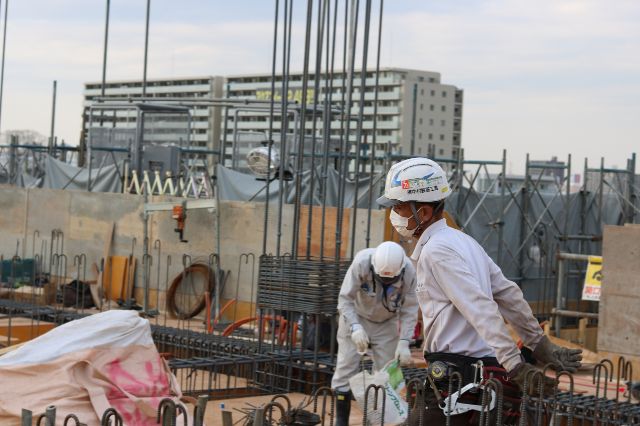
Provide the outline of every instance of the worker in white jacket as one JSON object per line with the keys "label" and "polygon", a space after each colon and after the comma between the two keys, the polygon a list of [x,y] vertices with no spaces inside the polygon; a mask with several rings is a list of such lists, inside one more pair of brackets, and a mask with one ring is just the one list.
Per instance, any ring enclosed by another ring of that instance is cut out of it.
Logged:
{"label": "worker in white jacket", "polygon": [[409,344],[414,332],[417,320],[418,306],[415,291],[416,279],[414,267],[401,246],[393,242],[384,242],[377,247],[361,250],[355,256],[344,278],[339,296],[338,309],[340,315],[337,335],[338,349],[336,369],[331,383],[337,395],[337,407],[336,426],[347,426],[349,417],[351,400],[349,379],[359,371],[361,358],[370,346],[373,355],[374,367],[379,370],[394,358],[399,358],[401,365],[407,365],[411,363]]}
{"label": "worker in white jacket", "polygon": [[[446,387],[450,373],[457,371],[464,377],[464,382],[473,382],[473,364],[482,359],[485,366],[503,367],[505,381],[522,387],[526,375],[536,369],[533,365],[525,363],[505,324],[506,319],[517,332],[526,346],[533,350],[533,356],[543,364],[551,363],[559,369],[574,371],[580,366],[581,350],[572,350],[553,345],[543,333],[520,289],[515,283],[505,278],[500,269],[473,238],[447,225],[443,213],[445,199],[451,192],[445,173],[437,163],[427,158],[412,158],[395,164],[388,172],[384,195],[377,202],[386,207],[391,207],[390,220],[397,232],[404,237],[418,239],[411,259],[416,262],[417,280],[416,292],[423,317],[425,345],[425,356],[434,385]],[[427,393],[423,424],[444,424],[445,414],[438,406],[438,392]],[[451,425],[468,424],[470,418],[468,414],[459,414],[451,419]],[[549,378],[544,386],[552,387],[556,382]]]}

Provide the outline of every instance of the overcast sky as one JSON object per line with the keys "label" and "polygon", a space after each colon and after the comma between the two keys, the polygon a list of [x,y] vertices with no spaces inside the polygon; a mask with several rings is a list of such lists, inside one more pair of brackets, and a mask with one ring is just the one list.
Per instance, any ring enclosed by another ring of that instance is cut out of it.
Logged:
{"label": "overcast sky", "polygon": [[[640,145],[640,1],[481,0],[389,0],[385,1],[381,65],[439,71],[443,82],[465,89],[462,143],[468,159],[500,159],[503,147],[507,149],[511,171],[521,171],[527,151],[537,160],[556,155],[564,160],[572,152],[575,166],[581,169],[586,156],[594,167],[604,155],[608,166],[624,167],[626,160]],[[48,136],[50,124],[52,80],[58,80],[58,105],[55,134],[76,145],[80,131],[83,82],[100,80],[101,73],[105,2],[101,0],[10,0],[1,129],[33,129]],[[221,75],[270,72],[274,0],[152,0],[148,78],[197,75]],[[112,0],[107,79],[142,78],[145,0]],[[297,44],[302,45],[303,1],[296,0],[297,19],[295,30]],[[301,70],[302,52],[294,49],[293,68]]]}

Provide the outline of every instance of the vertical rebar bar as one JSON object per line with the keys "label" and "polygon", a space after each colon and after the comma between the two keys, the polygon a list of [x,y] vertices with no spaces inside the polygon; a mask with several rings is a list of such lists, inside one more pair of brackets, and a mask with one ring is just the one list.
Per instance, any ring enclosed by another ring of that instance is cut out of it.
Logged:
{"label": "vertical rebar bar", "polygon": [[348,39],[348,64],[345,59],[345,66],[343,80],[343,89],[346,89],[346,99],[343,103],[343,111],[346,107],[346,115],[343,115],[343,125],[341,130],[343,147],[342,151],[343,159],[341,163],[341,167],[339,191],[339,204],[337,218],[335,247],[336,259],[340,259],[341,255],[342,239],[342,228],[344,216],[344,198],[346,190],[346,182],[348,174],[348,166],[350,154],[349,144],[350,136],[350,127],[353,91],[354,70],[356,49],[359,5],[359,0],[351,0],[350,20],[347,19],[349,10],[348,5],[345,9],[345,56]]}
{"label": "vertical rebar bar", "polygon": [[[5,0],[4,21],[3,32],[2,51],[0,69],[0,132],[1,130],[2,107],[3,101],[4,74],[5,66],[5,54],[6,48],[7,26],[8,8],[9,0]],[[1,0],[0,1],[1,6]]]}
{"label": "vertical rebar bar", "polygon": [[[325,75],[325,91],[323,100],[324,106],[324,113],[323,118],[324,122],[323,129],[323,140],[324,146],[322,168],[322,205],[320,239],[320,259],[324,259],[324,246],[327,199],[327,193],[329,150],[332,139],[331,140],[333,114],[332,105],[332,101],[334,82],[335,50],[337,35],[338,7],[338,0],[334,9],[333,26],[332,31],[327,30],[326,70]],[[330,23],[331,7],[330,1],[327,10],[327,17]],[[331,39],[331,49],[328,48]]]}
{"label": "vertical rebar bar", "polygon": [[150,9],[150,1],[152,0],[147,0],[146,7],[145,30],[144,58],[143,72],[142,93],[143,99],[146,95],[147,77],[148,48],[149,31]]}
{"label": "vertical rebar bar", "polygon": [[293,0],[285,0],[284,5],[283,40],[283,64],[281,99],[281,114],[280,137],[280,144],[281,158],[279,171],[278,216],[276,247],[276,255],[280,255],[281,251],[282,229],[282,222],[284,198],[284,176],[289,159],[289,155],[287,149],[288,113],[288,98],[289,76],[292,28]]}
{"label": "vertical rebar bar", "polygon": [[[267,137],[268,151],[266,184],[265,207],[263,233],[263,237],[262,254],[265,255],[266,251],[268,236],[268,224],[269,210],[271,178],[271,158],[273,146],[273,129],[275,94],[275,75],[277,56],[277,41],[279,10],[279,0],[275,0],[275,6],[274,29],[273,37],[272,58],[271,79],[269,111],[269,125]],[[284,153],[280,152],[282,156]]]}
{"label": "vertical rebar bar", "polygon": [[377,144],[378,99],[379,91],[380,58],[381,54],[381,43],[384,0],[380,0],[377,47],[376,59],[374,97],[373,104],[373,120],[372,133],[370,167],[369,197],[367,211],[366,247],[370,247],[371,218],[373,199],[373,186],[375,173],[375,155]]}
{"label": "vertical rebar bar", "polygon": [[311,158],[308,206],[308,214],[306,242],[306,258],[309,259],[311,255],[311,246],[313,213],[316,166],[315,162],[317,133],[317,106],[319,98],[321,66],[322,66],[322,55],[324,44],[324,32],[326,21],[326,13],[328,0],[320,0],[318,4],[317,40],[316,47],[316,64],[314,74],[314,92],[313,96],[312,129]]}
{"label": "vertical rebar bar", "polygon": [[[104,98],[106,89],[106,71],[107,63],[108,41],[109,26],[110,12],[110,0],[106,0],[105,24],[105,28],[103,50],[102,76],[101,93],[101,97]],[[101,127],[103,123],[101,119],[100,123]]]}
{"label": "vertical rebar bar", "polygon": [[307,0],[307,7],[305,37],[303,67],[302,82],[302,90],[300,106],[300,127],[296,163],[295,199],[294,208],[292,248],[291,250],[294,260],[298,255],[298,250],[300,219],[302,195],[302,173],[304,154],[307,101],[307,94],[309,75],[309,70],[311,31],[313,8],[313,0]]}
{"label": "vertical rebar bar", "polygon": [[57,82],[55,79],[53,82],[52,109],[50,131],[50,135],[48,147],[48,154],[51,155],[53,151],[54,140],[55,128],[55,124],[56,102]]}
{"label": "vertical rebar bar", "polygon": [[359,185],[361,150],[361,141],[363,133],[363,125],[367,70],[367,64],[369,45],[369,38],[371,15],[371,0],[367,0],[365,6],[365,16],[363,40],[363,49],[361,71],[360,73],[361,81],[359,103],[359,108],[356,132],[356,155],[354,168],[355,172],[354,199],[353,203],[351,236],[350,247],[350,258],[354,257],[356,241],[355,240],[357,220]]}

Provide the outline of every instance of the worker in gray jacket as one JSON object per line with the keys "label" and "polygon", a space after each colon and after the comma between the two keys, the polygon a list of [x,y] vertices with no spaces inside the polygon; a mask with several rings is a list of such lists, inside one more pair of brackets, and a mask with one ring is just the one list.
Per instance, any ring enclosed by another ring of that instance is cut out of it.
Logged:
{"label": "worker in gray jacket", "polygon": [[338,349],[336,369],[331,383],[337,395],[337,407],[336,426],[348,426],[351,401],[349,379],[359,371],[361,358],[370,346],[372,351],[375,370],[379,370],[395,357],[399,359],[401,365],[411,364],[411,355],[409,347],[417,321],[418,307],[415,291],[416,279],[414,267],[401,246],[393,242],[384,242],[377,247],[362,250],[357,253],[344,278],[339,296],[338,309],[340,315],[337,335]]}
{"label": "worker in gray jacket", "polygon": [[[444,390],[453,371],[462,374],[464,384],[474,382],[478,362],[504,372],[505,383],[523,386],[525,378],[537,368],[526,363],[506,327],[505,319],[520,336],[525,346],[531,349],[535,358],[543,364],[552,364],[558,369],[574,371],[580,366],[581,350],[572,350],[555,345],[545,336],[518,286],[504,276],[500,269],[473,238],[448,226],[443,216],[444,203],[451,190],[444,172],[438,164],[427,158],[412,158],[395,164],[388,173],[383,196],[378,199],[379,204],[391,208],[390,221],[398,233],[407,238],[418,239],[411,259],[416,262],[417,282],[416,292],[423,317],[426,359],[431,377],[430,386]],[[423,424],[444,424],[446,418],[438,391],[426,393],[426,410],[423,414]],[[472,413],[454,415],[450,420],[452,425],[468,425]],[[555,380],[546,377],[545,387],[553,387]]]}

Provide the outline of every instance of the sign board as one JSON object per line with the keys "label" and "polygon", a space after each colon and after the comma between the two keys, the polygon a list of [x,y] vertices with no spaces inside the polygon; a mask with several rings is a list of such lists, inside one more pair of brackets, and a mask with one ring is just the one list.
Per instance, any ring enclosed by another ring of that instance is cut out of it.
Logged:
{"label": "sign board", "polygon": [[582,300],[596,301],[600,301],[602,274],[602,256],[590,256],[586,272],[582,296]]}

